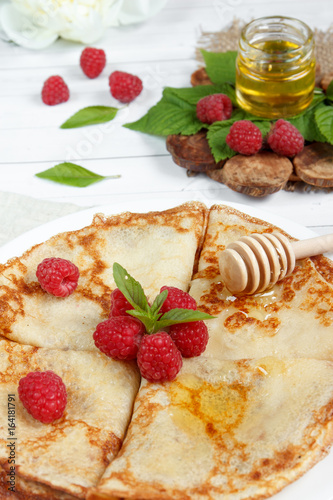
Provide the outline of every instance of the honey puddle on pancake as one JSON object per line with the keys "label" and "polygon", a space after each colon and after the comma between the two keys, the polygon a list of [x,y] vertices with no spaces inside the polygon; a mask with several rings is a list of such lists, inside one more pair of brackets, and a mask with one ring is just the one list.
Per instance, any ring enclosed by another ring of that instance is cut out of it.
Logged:
{"label": "honey puddle on pancake", "polygon": [[168,411],[174,423],[182,430],[194,437],[206,433],[210,438],[221,437],[223,433],[232,431],[232,429],[240,424],[243,415],[246,408],[247,400],[247,388],[239,384],[230,385],[225,382],[212,385],[192,374],[185,374],[178,377],[177,381],[170,388],[170,406]]}

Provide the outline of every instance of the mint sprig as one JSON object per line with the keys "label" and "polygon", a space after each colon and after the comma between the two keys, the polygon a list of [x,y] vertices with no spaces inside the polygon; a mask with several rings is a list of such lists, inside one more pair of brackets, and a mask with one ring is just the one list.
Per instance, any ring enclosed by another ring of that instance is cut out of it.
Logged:
{"label": "mint sprig", "polygon": [[128,301],[134,308],[133,310],[128,310],[127,313],[140,320],[144,325],[147,333],[151,334],[169,326],[180,323],[211,319],[213,316],[197,310],[184,309],[178,308],[173,309],[163,314],[160,310],[168,294],[166,289],[156,296],[152,306],[149,305],[143,289],[140,283],[133,278],[119,263],[113,263],[113,275],[116,285]]}
{"label": "mint sprig", "polygon": [[[141,118],[135,122],[125,124],[124,126],[132,130],[154,135],[165,136],[175,134],[192,135],[203,129],[207,129],[207,138],[211,151],[216,162],[230,158],[237,153],[229,148],[225,141],[231,126],[234,122],[243,119],[253,121],[259,128],[265,138],[275,120],[259,117],[246,112],[238,106],[235,93],[236,67],[236,51],[230,51],[223,53],[217,53],[201,50],[206,66],[206,71],[213,84],[192,87],[180,88],[165,87],[162,99]],[[324,93],[323,89],[315,88],[312,102],[308,108],[298,115],[287,118],[300,132],[306,141],[328,142],[333,144],[333,81]],[[233,112],[230,119],[220,122],[216,122],[210,125],[200,122],[196,116],[196,106],[198,101],[205,96],[216,93],[222,93],[228,95],[233,104]]]}

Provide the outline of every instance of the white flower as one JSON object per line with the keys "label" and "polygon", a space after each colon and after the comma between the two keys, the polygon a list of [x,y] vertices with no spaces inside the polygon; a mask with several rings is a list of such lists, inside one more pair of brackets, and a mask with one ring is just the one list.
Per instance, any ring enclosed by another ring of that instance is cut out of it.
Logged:
{"label": "white flower", "polygon": [[167,0],[12,0],[11,3],[5,4],[0,11],[0,24],[7,37],[16,43],[25,47],[37,49],[45,47],[53,43],[58,37],[87,44],[92,44],[102,37],[107,27],[140,22],[157,13],[165,4]]}

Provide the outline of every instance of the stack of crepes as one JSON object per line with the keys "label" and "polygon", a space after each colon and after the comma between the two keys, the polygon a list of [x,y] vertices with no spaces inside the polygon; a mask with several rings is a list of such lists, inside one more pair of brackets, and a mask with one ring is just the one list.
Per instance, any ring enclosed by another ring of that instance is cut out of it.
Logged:
{"label": "stack of crepes", "polygon": [[[292,275],[262,294],[246,297],[232,297],[220,279],[217,256],[230,242],[250,233],[272,232],[276,227],[226,206],[207,207],[199,202],[190,202],[166,211],[110,216],[96,215],[91,225],[81,230],[60,234],[0,267],[0,327],[3,338],[0,342],[1,399],[0,414],[0,462],[2,469],[1,498],[22,499],[159,499],[232,500],[268,498],[302,475],[328,453],[333,437],[333,263],[323,256],[299,261]],[[135,362],[111,360],[95,348],[92,337],[96,325],[108,317],[111,291],[115,288],[112,272],[113,262],[119,262],[143,287],[149,300],[153,299],[164,284],[190,291],[200,309],[215,316],[207,322],[210,337],[206,351],[198,358],[184,359],[182,370],[173,382],[153,384],[141,379]],[[20,378],[33,370],[52,370],[62,377],[68,391],[68,401],[64,416],[52,424],[42,424],[29,415],[18,398],[17,387]],[[75,262],[80,271],[79,285],[73,294],[64,299],[48,295],[38,284],[35,273],[39,262],[54,255]],[[7,394],[15,394],[17,449],[15,468],[15,492],[8,491],[8,431]]]}

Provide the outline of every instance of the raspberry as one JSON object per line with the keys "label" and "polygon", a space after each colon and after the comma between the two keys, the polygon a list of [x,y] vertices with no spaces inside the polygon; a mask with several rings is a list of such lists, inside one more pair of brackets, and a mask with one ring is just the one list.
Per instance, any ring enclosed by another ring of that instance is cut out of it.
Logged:
{"label": "raspberry", "polygon": [[128,301],[123,294],[118,288],[117,288],[112,291],[111,296],[111,304],[110,313],[109,317],[114,317],[127,315],[126,311],[131,310],[135,309],[134,308]]}
{"label": "raspberry", "polygon": [[182,355],[182,356],[187,358],[199,356],[205,351],[209,337],[207,327],[204,321],[195,321],[193,322],[183,323],[172,325],[169,330],[169,334]]}
{"label": "raspberry", "polygon": [[46,258],[38,265],[36,273],[37,278],[43,290],[57,297],[66,297],[72,293],[77,288],[79,276],[79,271],[75,264],[67,260],[60,258]]}
{"label": "raspberry", "polygon": [[150,382],[161,382],[170,381],[175,379],[182,366],[182,357],[180,352],[175,345],[169,334],[163,331],[161,331],[154,334],[144,336],[140,345],[137,357],[137,362],[142,376]]}
{"label": "raspberry", "polygon": [[197,310],[196,300],[187,293],[175,287],[163,286],[160,291],[168,290],[168,294],[166,299],[162,305],[160,312],[165,313],[170,310],[175,308],[179,308]]}
{"label": "raspberry", "polygon": [[205,97],[199,100],[197,104],[196,109],[197,118],[204,123],[210,124],[216,121],[220,121],[230,119],[232,112],[232,103],[230,99],[227,95],[223,94],[213,94]]}
{"label": "raspberry", "polygon": [[59,104],[68,101],[70,95],[68,87],[64,81],[61,76],[50,76],[44,83],[41,94],[42,97],[42,101],[46,104],[51,106]]}
{"label": "raspberry", "polygon": [[80,65],[83,72],[86,76],[92,79],[99,76],[103,70],[106,64],[106,57],[105,53],[103,49],[99,49],[88,47],[82,51],[80,58]]}
{"label": "raspberry", "polygon": [[60,377],[52,371],[43,371],[29,372],[26,376],[20,379],[18,389],[19,398],[26,409],[35,419],[43,423],[50,423],[62,417],[67,403],[67,394],[65,385]]}
{"label": "raspberry", "polygon": [[248,120],[239,120],[232,125],[226,138],[226,142],[229,147],[235,151],[241,154],[246,155],[252,155],[256,153],[261,149],[262,145],[262,134],[259,128],[255,124]]}
{"label": "raspberry", "polygon": [[290,157],[294,156],[303,150],[304,144],[304,139],[302,135],[294,125],[289,122],[282,119],[279,119],[273,127],[271,132],[269,133],[267,141],[271,149],[277,154]]}
{"label": "raspberry", "polygon": [[135,99],[141,92],[143,88],[142,82],[140,78],[134,75],[124,72],[118,71],[114,71],[109,77],[109,84],[111,93],[113,97],[123,103],[128,103]]}
{"label": "raspberry", "polygon": [[128,360],[136,358],[139,346],[145,331],[144,324],[134,317],[126,316],[118,316],[114,318],[110,318],[107,320],[98,324],[93,335],[96,347],[102,352],[113,359]]}

